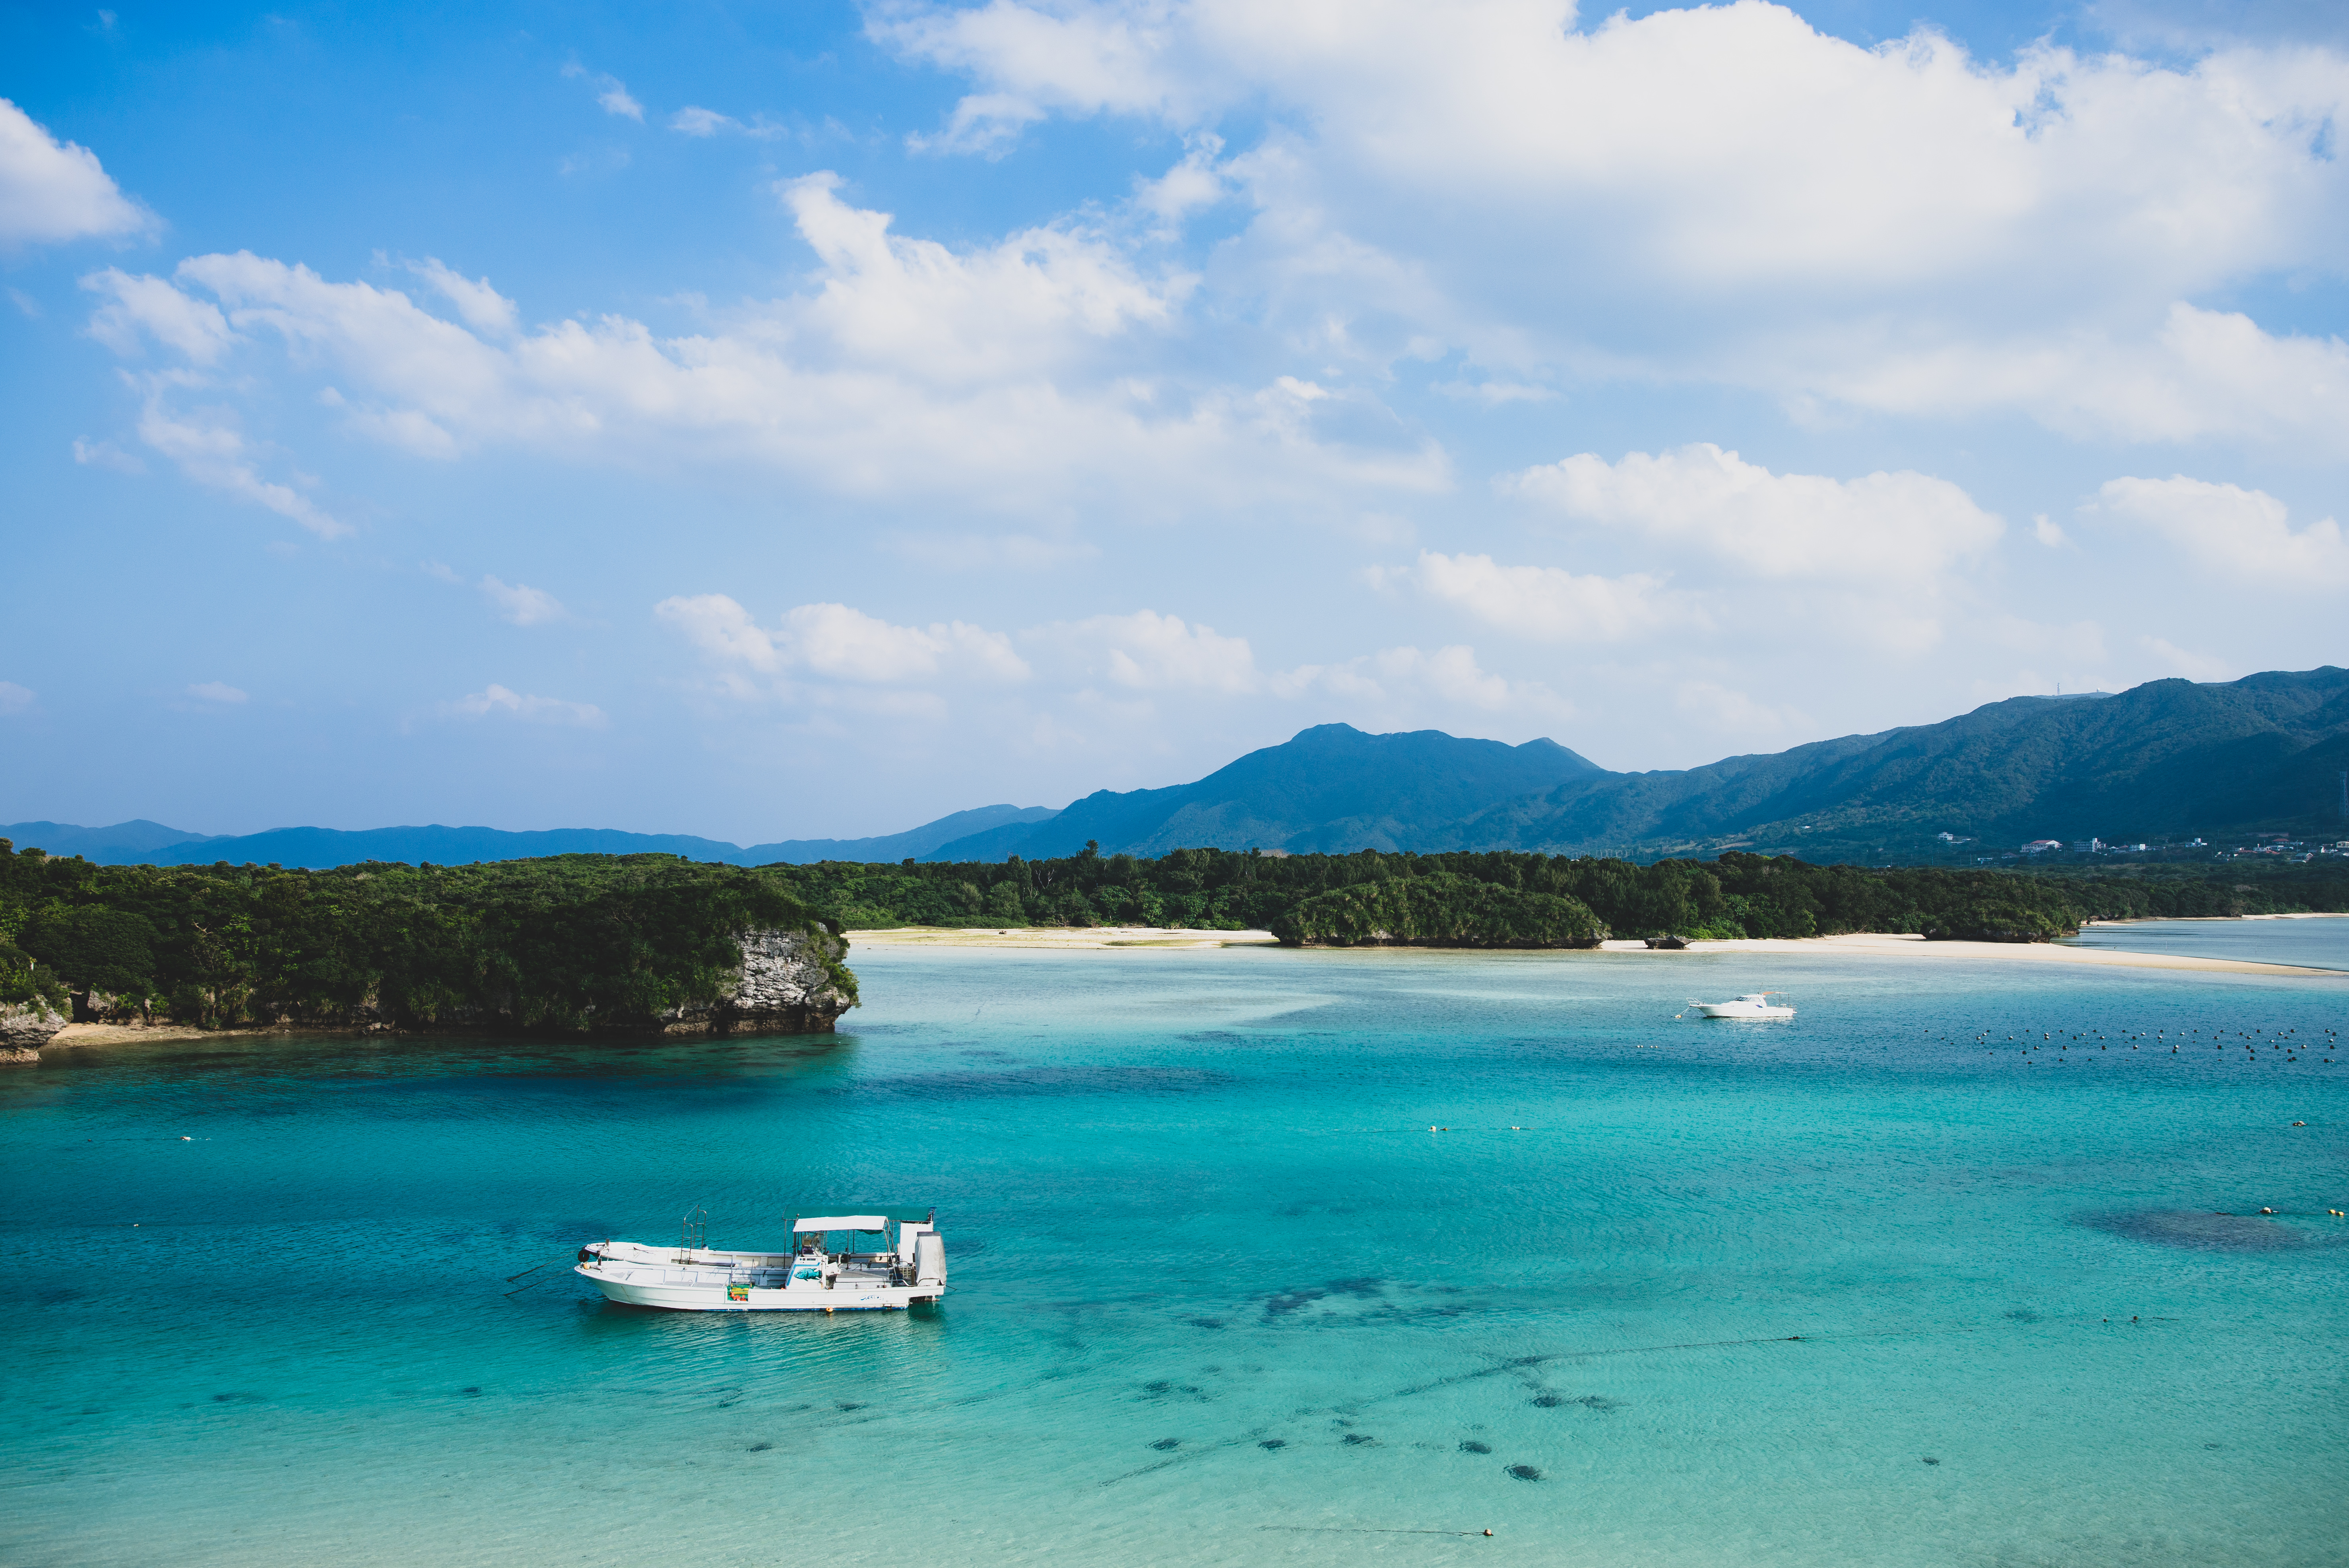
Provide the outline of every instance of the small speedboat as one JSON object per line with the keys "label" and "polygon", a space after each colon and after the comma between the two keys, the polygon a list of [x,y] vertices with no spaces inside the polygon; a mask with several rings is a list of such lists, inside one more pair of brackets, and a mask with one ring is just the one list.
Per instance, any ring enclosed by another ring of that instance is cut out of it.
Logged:
{"label": "small speedboat", "polygon": [[574,1272],[591,1281],[609,1300],[626,1305],[689,1311],[822,1311],[899,1309],[940,1299],[946,1291],[947,1269],[943,1240],[935,1224],[935,1210],[905,1209],[856,1214],[791,1216],[792,1247],[781,1253],[725,1251],[703,1246],[701,1211],[688,1217],[680,1244],[673,1247],[610,1240],[582,1246]]}
{"label": "small speedboat", "polygon": [[1795,1015],[1794,1006],[1771,1002],[1770,998],[1784,993],[1753,993],[1741,995],[1728,1002],[1708,1003],[1691,1000],[1688,1007],[1707,1018],[1761,1019],[1792,1018]]}

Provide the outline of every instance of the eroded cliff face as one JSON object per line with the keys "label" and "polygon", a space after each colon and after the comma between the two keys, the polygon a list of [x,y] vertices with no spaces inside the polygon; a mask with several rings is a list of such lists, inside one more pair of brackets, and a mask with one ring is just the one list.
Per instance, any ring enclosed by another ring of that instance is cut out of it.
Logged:
{"label": "eroded cliff face", "polygon": [[38,1061],[38,1049],[69,1022],[66,1016],[37,999],[30,1002],[0,1004],[0,1063],[31,1063]]}
{"label": "eroded cliff face", "polygon": [[740,933],[743,965],[730,988],[712,1002],[678,1007],[664,1022],[665,1031],[671,1034],[804,1033],[833,1032],[839,1015],[857,1004],[854,976],[841,965],[848,947],[845,940],[820,933],[778,930]]}

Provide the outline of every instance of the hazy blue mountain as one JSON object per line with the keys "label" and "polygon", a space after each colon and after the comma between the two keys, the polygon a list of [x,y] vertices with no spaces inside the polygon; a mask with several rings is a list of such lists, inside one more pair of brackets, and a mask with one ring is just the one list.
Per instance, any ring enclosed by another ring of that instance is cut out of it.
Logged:
{"label": "hazy blue mountain", "polygon": [[475,826],[453,827],[436,824],[350,830],[295,826],[170,847],[138,859],[155,864],[255,863],[320,869],[373,861],[451,864],[579,853],[672,853],[700,861],[740,862],[744,851],[735,844],[688,836],[640,834],[611,830],[573,829],[516,832]]}
{"label": "hazy blue mountain", "polygon": [[828,860],[873,863],[922,857],[947,842],[990,829],[1042,822],[1059,814],[1050,807],[1021,808],[1002,804],[959,811],[898,834],[855,840],[800,840],[757,845],[745,851],[745,864],[808,863]]}
{"label": "hazy blue mountain", "polygon": [[917,855],[948,840],[999,824],[1039,821],[1054,814],[1050,808],[999,805],[957,812],[899,834],[853,841],[790,841],[748,847],[691,836],[647,834],[611,830],[574,829],[517,832],[482,827],[411,826],[351,831],[297,826],[246,835],[208,837],[140,820],[99,829],[49,822],[26,822],[0,828],[0,833],[20,848],[39,847],[57,856],[79,855],[99,863],[207,864],[221,861],[320,869],[373,861],[450,864],[580,853],[673,853],[695,860],[750,865],[834,859],[888,861]]}
{"label": "hazy blue mountain", "polygon": [[46,821],[29,821],[0,826],[0,835],[20,848],[38,846],[60,857],[78,856],[101,863],[131,863],[144,860],[158,851],[174,845],[202,841],[206,836],[140,819],[96,829]]}
{"label": "hazy blue mountain", "polygon": [[2225,684],[2160,680],[2113,696],[2011,698],[1940,723],[1826,741],[1775,754],[1737,757],[1691,770],[1595,776],[1498,805],[1430,838],[1422,848],[1510,848],[1555,851],[1709,852],[1736,844],[1830,857],[1913,859],[1942,830],[2002,851],[2033,839],[2130,841],[2276,830],[2349,836],[2338,812],[2339,772],[2349,766],[2349,670],[2328,666],[2307,672],[2271,672]]}
{"label": "hazy blue mountain", "polygon": [[1604,776],[1595,764],[1549,739],[1516,746],[1427,731],[1373,736],[1339,723],[1304,729],[1287,743],[1254,751],[1195,783],[1126,792],[1101,791],[1076,801],[1046,821],[1007,825],[946,843],[918,858],[935,861],[999,861],[1013,853],[1035,859],[1079,852],[1090,840],[1104,852],[1154,855],[1185,846],[1278,849],[1293,852],[1416,848],[1448,826],[1500,802],[1575,779]]}

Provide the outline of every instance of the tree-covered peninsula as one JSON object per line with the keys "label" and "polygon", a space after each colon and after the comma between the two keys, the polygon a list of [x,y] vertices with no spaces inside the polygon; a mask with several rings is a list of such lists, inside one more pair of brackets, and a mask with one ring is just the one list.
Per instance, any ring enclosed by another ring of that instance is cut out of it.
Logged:
{"label": "tree-covered peninsula", "polygon": [[561,1033],[611,1029],[826,1028],[856,997],[843,940],[777,877],[664,855],[574,856],[453,867],[378,863],[318,872],[261,866],[101,866],[0,842],[0,1001],[115,1019],[168,1020],[209,1028],[275,1023],[419,1028],[443,1026]]}
{"label": "tree-covered peninsula", "polygon": [[0,1004],[38,1013],[223,1027],[268,1024],[543,1031],[828,1027],[857,995],[840,933],[847,928],[1144,925],[1269,930],[1289,944],[1586,948],[1609,937],[1805,937],[1868,931],[1994,941],[2044,941],[2090,920],[2349,908],[2349,887],[2338,872],[2033,876],[1987,869],[1868,869],[1743,853],[1650,863],[1511,851],[1284,855],[1188,848],[1151,859],[1098,853],[995,862],[869,864],[840,861],[743,868],[657,854],[564,856],[453,867],[375,863],[317,872],[264,866],[104,866],[0,842]]}
{"label": "tree-covered peninsula", "polygon": [[1459,946],[1578,946],[1613,936],[1804,937],[1868,931],[1989,940],[2048,940],[2088,920],[2248,913],[2349,906],[2349,879],[2194,876],[2037,877],[1992,869],[1864,868],[1731,851],[1712,860],[1629,861],[1512,851],[1278,855],[1186,848],[1153,859],[1092,852],[1051,860],[882,865],[834,862],[762,868],[814,911],[848,927],[1143,924],[1270,931],[1289,942],[1338,944],[1374,942]]}

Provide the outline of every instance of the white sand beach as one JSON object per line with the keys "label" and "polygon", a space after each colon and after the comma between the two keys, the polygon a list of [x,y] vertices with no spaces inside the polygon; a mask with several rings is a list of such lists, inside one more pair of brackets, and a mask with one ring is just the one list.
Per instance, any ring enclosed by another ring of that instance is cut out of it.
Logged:
{"label": "white sand beach", "polygon": [[[1603,952],[1641,954],[1661,963],[1706,953],[1744,952],[1979,960],[2349,979],[2340,971],[2277,964],[2075,947],[2058,944],[1930,941],[1914,934],[1857,934],[1819,938],[1694,941],[1684,950],[1653,950],[1639,941],[1612,941],[1600,944]],[[1277,945],[1277,939],[1265,930],[1222,931],[1120,926],[1086,928],[900,928],[847,931],[851,947],[933,947],[1035,951],[1185,950]]]}

